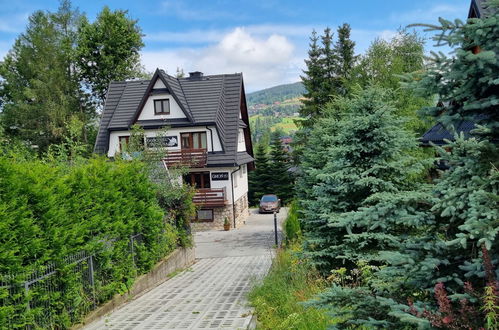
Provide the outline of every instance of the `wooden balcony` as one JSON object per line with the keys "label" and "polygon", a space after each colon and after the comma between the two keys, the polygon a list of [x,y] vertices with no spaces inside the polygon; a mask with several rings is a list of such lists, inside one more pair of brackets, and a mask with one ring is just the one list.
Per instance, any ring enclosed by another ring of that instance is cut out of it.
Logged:
{"label": "wooden balcony", "polygon": [[163,163],[166,167],[183,166],[190,168],[201,168],[206,167],[207,161],[207,149],[182,149],[177,151],[168,151],[167,156],[163,161]]}
{"label": "wooden balcony", "polygon": [[228,204],[226,197],[226,188],[203,188],[201,189],[197,189],[193,199],[194,204],[201,207],[223,207]]}

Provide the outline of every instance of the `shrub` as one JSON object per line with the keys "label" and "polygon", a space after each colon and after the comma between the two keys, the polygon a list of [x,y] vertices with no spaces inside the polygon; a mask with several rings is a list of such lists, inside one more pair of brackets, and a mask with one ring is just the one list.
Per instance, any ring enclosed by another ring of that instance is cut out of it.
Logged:
{"label": "shrub", "polygon": [[289,208],[288,214],[283,226],[284,228],[286,240],[289,243],[295,241],[301,237],[301,231],[299,219],[299,213],[298,215],[299,209],[297,201],[292,201]]}
{"label": "shrub", "polygon": [[[57,275],[49,277],[44,285],[52,285],[52,290],[31,290],[29,299],[22,292],[16,297],[7,297],[5,290],[0,293],[0,324],[8,324],[10,328],[37,326],[36,321],[48,314],[46,327],[67,328],[87,311],[94,301],[98,303],[104,302],[115,294],[126,292],[138,274],[146,272],[160,259],[181,244],[189,244],[187,228],[192,205],[189,199],[190,192],[182,187],[170,189],[168,195],[161,191],[160,186],[150,180],[150,173],[145,164],[138,161],[110,161],[103,157],[69,163],[52,159],[40,160],[2,156],[0,160],[0,274],[9,274],[9,283],[14,287],[21,285],[35,271],[44,271],[43,265],[50,263]],[[75,275],[74,266],[67,263],[67,257],[81,251],[94,256],[95,286],[95,298],[85,293],[80,280]],[[43,307],[26,309],[27,299],[43,302]],[[134,254],[131,253],[131,235],[140,234],[133,244]]]}
{"label": "shrub", "polygon": [[251,303],[255,308],[260,329],[325,329],[333,323],[324,310],[305,306],[301,304],[326,288],[326,283],[314,269],[308,260],[297,258],[298,246],[297,242],[285,250],[278,250],[269,273],[261,285],[256,286],[250,293],[249,297]]}

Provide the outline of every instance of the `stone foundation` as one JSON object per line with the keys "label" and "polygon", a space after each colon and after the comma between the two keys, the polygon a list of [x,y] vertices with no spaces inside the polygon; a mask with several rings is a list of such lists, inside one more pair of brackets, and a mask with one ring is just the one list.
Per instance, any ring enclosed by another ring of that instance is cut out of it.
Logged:
{"label": "stone foundation", "polygon": [[[226,217],[231,224],[231,229],[233,229],[233,205],[231,204],[225,207],[219,208],[213,208],[213,214],[214,220],[211,222],[197,222],[195,221],[191,222],[191,227],[193,231],[216,230],[223,230],[223,225]],[[243,225],[244,225],[246,220],[249,215],[248,197],[246,193],[240,198],[235,202],[236,228],[238,228]]]}

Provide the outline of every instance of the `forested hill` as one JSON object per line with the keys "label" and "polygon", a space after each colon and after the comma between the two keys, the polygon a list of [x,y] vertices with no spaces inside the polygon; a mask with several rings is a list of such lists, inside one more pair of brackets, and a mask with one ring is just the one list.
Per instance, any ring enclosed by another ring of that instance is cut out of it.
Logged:
{"label": "forested hill", "polygon": [[301,82],[296,82],[296,83],[280,85],[273,87],[250,93],[246,95],[248,106],[260,104],[272,104],[275,102],[281,102],[286,100],[295,98],[300,97],[305,93],[305,88]]}

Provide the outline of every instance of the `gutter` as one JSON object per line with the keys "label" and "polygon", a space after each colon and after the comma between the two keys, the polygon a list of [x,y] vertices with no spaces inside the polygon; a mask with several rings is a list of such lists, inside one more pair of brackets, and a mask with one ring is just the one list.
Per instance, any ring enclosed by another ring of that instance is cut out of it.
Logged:
{"label": "gutter", "polygon": [[213,137],[213,133],[212,129],[207,126],[206,125],[206,129],[210,131],[211,147],[211,152],[214,152]]}
{"label": "gutter", "polygon": [[234,185],[233,174],[239,170],[241,169],[241,165],[239,165],[238,169],[235,170],[231,172],[231,183],[232,199],[233,217],[233,222],[234,230],[236,227],[236,223],[235,210],[235,206],[234,189]]}

